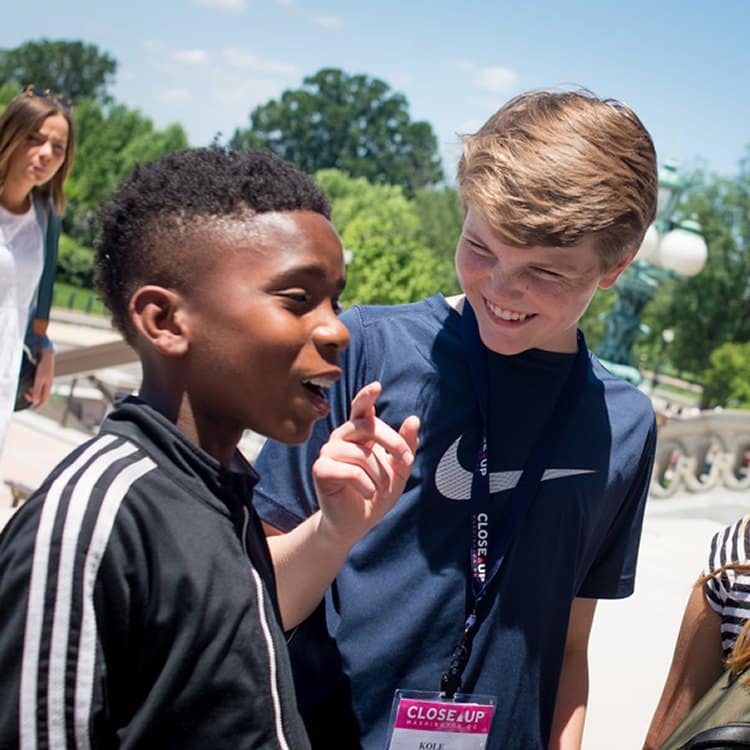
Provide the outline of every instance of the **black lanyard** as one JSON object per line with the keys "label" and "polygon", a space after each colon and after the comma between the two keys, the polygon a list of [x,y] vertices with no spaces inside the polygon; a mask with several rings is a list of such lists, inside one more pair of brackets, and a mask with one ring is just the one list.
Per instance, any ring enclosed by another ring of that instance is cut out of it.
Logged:
{"label": "black lanyard", "polygon": [[589,368],[587,350],[581,332],[577,338],[577,355],[549,417],[521,472],[518,482],[511,492],[502,524],[493,523],[489,465],[489,395],[488,352],[481,340],[474,311],[465,298],[461,319],[462,336],[470,367],[472,382],[481,419],[482,433],[472,480],[470,506],[472,524],[470,562],[472,581],[473,606],[465,621],[463,635],[452,653],[452,660],[448,669],[441,677],[441,693],[452,699],[461,686],[463,672],[469,657],[473,640],[479,626],[478,619],[479,608],[492,582],[496,579],[522,520],[536,495],[551,453],[565,426],[579,397],[584,390]]}

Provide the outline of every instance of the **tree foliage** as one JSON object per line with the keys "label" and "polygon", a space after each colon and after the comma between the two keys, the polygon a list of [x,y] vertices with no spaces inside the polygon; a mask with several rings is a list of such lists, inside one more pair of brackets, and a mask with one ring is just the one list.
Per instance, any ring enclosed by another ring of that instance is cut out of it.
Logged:
{"label": "tree foliage", "polygon": [[413,202],[406,197],[399,186],[369,184],[364,178],[351,178],[336,170],[323,170],[316,175],[318,182],[331,197],[333,205],[332,222],[339,232],[344,246],[353,255],[348,268],[347,288],[342,298],[343,303],[394,304],[413,301],[437,292],[452,293],[455,289],[455,278],[452,264],[441,258],[419,241],[420,221]]}
{"label": "tree foliage", "polygon": [[69,208],[64,219],[64,228],[81,243],[91,245],[95,231],[95,212],[100,203],[132,169],[136,163],[145,163],[165,154],[188,146],[187,136],[180,125],[174,124],[161,131],[155,129],[152,121],[137,110],[131,110],[120,104],[103,106],[89,99],[74,109],[74,113],[78,134],[74,167],[65,187]]}
{"label": "tree foliage", "polygon": [[750,371],[750,342],[740,343],[733,343],[727,342],[716,348],[710,356],[710,366],[705,374],[702,408],[710,408],[718,406],[737,408],[750,408],[750,379],[747,375]]}
{"label": "tree foliage", "polygon": [[114,78],[117,66],[115,59],[92,44],[76,41],[40,39],[26,42],[17,48],[0,50],[0,81],[14,84],[16,89],[30,83],[61,93],[69,97],[76,103],[91,98],[104,102],[109,101],[107,90]]}
{"label": "tree foliage", "polygon": [[464,216],[458,192],[454,187],[445,186],[440,188],[425,188],[415,191],[413,206],[419,220],[418,240],[425,246],[429,248],[439,257],[453,264],[456,246],[462,230]]}
{"label": "tree foliage", "polygon": [[673,328],[676,336],[667,353],[676,370],[699,374],[709,366],[711,352],[725,342],[740,343],[750,341],[750,151],[747,156],[741,163],[737,176],[732,178],[714,177],[701,173],[695,175],[695,184],[684,205],[685,214],[695,213],[699,221],[708,247],[708,259],[705,267],[697,276],[676,283],[668,299],[662,298],[662,305],[650,307],[650,321],[653,329]]}
{"label": "tree foliage", "polygon": [[93,284],[94,269],[93,264],[93,250],[78,243],[66,234],[61,234],[60,238],[57,261],[56,279],[81,288],[91,288]]}
{"label": "tree foliage", "polygon": [[229,142],[232,148],[264,147],[291,161],[308,173],[334,167],[354,177],[363,177],[372,183],[400,185],[407,193],[442,180],[443,175],[437,150],[437,140],[428,122],[410,120],[407,99],[401,94],[392,92],[384,81],[364,75],[350,75],[339,69],[327,68],[305,78],[302,88],[284,91],[280,98],[257,107],[250,113],[250,129],[237,129]]}

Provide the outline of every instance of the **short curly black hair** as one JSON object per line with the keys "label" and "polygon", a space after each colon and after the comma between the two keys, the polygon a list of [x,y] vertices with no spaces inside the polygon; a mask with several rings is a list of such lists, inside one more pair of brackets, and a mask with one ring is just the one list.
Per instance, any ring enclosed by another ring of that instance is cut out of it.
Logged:
{"label": "short curly black hair", "polygon": [[330,219],[330,201],[310,176],[274,154],[261,150],[239,152],[213,147],[176,151],[145,165],[140,165],[122,182],[99,212],[100,229],[95,246],[95,285],[102,300],[111,313],[113,323],[131,344],[136,337],[128,316],[129,301],[136,289],[145,284],[154,284],[179,289],[188,289],[196,268],[184,258],[185,239],[197,232],[213,231],[209,221],[235,217],[244,219],[255,214],[280,211],[313,211]]}

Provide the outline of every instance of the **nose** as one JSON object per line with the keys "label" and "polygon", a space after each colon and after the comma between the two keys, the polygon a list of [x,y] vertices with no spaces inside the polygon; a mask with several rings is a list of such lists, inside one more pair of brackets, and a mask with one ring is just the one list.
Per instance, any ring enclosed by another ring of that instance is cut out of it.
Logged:
{"label": "nose", "polygon": [[347,328],[341,321],[332,306],[323,312],[314,330],[314,337],[316,345],[322,350],[332,351],[336,354],[347,346],[350,340],[350,336]]}
{"label": "nose", "polygon": [[52,157],[53,153],[52,145],[49,140],[41,144],[39,148],[39,152],[40,156],[44,159],[49,159]]}
{"label": "nose", "polygon": [[494,293],[508,296],[519,295],[523,293],[524,280],[521,273],[516,269],[511,268],[504,264],[496,263],[493,268],[491,275],[491,289]]}

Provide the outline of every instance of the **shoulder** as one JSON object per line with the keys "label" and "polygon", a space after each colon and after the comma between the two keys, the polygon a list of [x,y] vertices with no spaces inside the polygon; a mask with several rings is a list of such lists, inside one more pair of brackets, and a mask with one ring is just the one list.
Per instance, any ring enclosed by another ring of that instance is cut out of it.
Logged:
{"label": "shoulder", "polygon": [[51,197],[44,197],[35,188],[31,194],[37,220],[42,229],[45,230],[49,220],[59,221],[59,218],[55,211]]}
{"label": "shoulder", "polygon": [[460,331],[460,316],[446,301],[442,294],[408,304],[385,306],[374,305],[356,306],[346,312],[342,319],[351,334],[349,345],[343,354],[345,381],[355,372],[360,376],[354,383],[345,383],[352,396],[367,381],[378,378],[382,383],[385,394],[392,388],[416,389],[422,377],[435,377],[436,370],[445,376],[463,360],[463,348]]}
{"label": "shoulder", "polygon": [[729,567],[723,570],[724,566],[747,566],[750,562],[750,514],[741,518],[717,532],[713,537],[710,544],[707,564],[703,572],[707,576],[712,576],[705,581],[704,591],[708,604],[716,611],[721,612],[724,602],[739,583],[744,591],[750,587],[750,575],[746,569]]}
{"label": "shoulder", "polygon": [[416,302],[397,305],[356,305],[342,314],[341,319],[349,328],[373,329],[381,327],[404,326],[410,326],[421,321],[425,324],[442,325],[454,312],[442,295],[436,295]]}
{"label": "shoulder", "polygon": [[[61,547],[87,550],[86,559],[101,558],[105,552],[123,502],[133,486],[154,468],[154,462],[128,441],[111,434],[101,434],[80,446],[65,458],[51,473],[38,489],[13,516],[3,533],[4,553],[18,549],[29,543],[33,548],[33,557],[41,559]],[[68,556],[50,557],[50,564],[65,565]],[[70,566],[76,562],[70,557]]]}
{"label": "shoulder", "polygon": [[603,397],[610,411],[621,417],[628,418],[634,422],[646,419],[649,427],[653,421],[655,426],[655,415],[652,402],[648,395],[622,378],[610,372],[593,353],[589,350],[592,377],[602,390]]}
{"label": "shoulder", "polygon": [[709,570],[715,570],[727,564],[747,564],[750,560],[750,515],[746,515],[717,532],[711,540],[709,556]]}
{"label": "shoulder", "polygon": [[370,350],[371,356],[380,360],[385,356],[393,362],[395,353],[403,354],[407,357],[413,353],[420,353],[429,361],[435,339],[446,340],[460,340],[460,315],[450,307],[442,295],[436,295],[417,302],[392,306],[366,305],[357,305],[346,311],[340,318],[350,331],[351,337],[349,357],[361,347]]}

